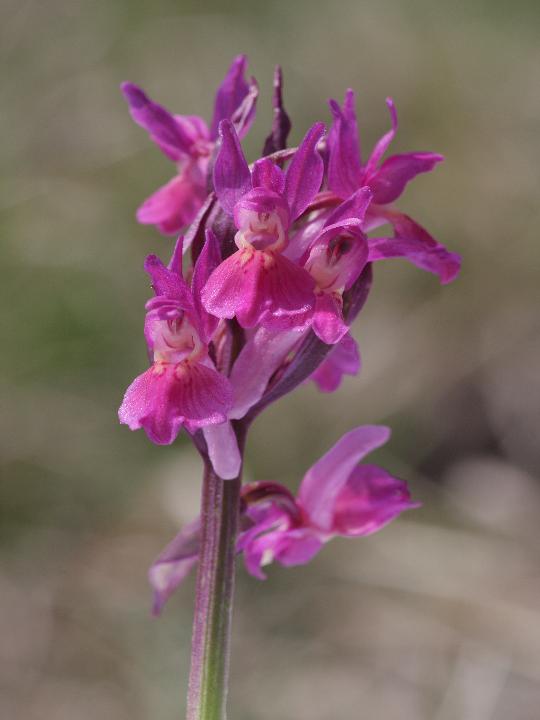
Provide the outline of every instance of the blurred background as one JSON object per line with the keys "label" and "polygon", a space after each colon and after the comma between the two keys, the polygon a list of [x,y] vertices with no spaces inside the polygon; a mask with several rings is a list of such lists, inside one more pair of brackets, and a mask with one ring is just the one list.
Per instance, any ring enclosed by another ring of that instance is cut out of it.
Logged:
{"label": "blurred background", "polygon": [[214,90],[233,56],[245,51],[262,90],[257,122],[244,146],[253,159],[269,129],[271,76],[274,62],[284,65],[286,106],[294,122],[293,143],[315,119],[330,120],[325,101],[355,87],[365,149],[389,127],[385,96],[396,100],[401,125],[393,151],[434,150],[448,158],[433,174],[417,178],[398,203],[451,249],[463,254],[463,272],[455,283],[442,289],[435,278],[398,260],[376,266],[374,290],[353,331],[362,348],[364,371],[330,398],[308,385],[269,410],[255,425],[248,445],[247,474],[250,479],[277,479],[296,489],[304,471],[345,431],[361,423],[388,423],[394,439],[375,459],[407,480],[424,508],[407,514],[375,537],[331,542],[311,565],[293,570],[271,567],[266,584],[253,580],[239,566],[230,711],[234,720],[329,720],[371,717],[394,720],[537,720],[540,706],[540,558],[539,409],[540,379],[538,202],[540,150],[539,5],[532,1],[479,0],[434,3],[429,0],[228,2],[183,0],[1,0],[1,178],[2,340],[0,647],[0,716],[8,720],[165,720],[182,717],[187,680],[194,578],[177,593],[158,622],[150,619],[146,567],[181,525],[197,512],[200,466],[195,451],[183,441],[164,449],[118,425],[116,412],[126,386],[147,364],[142,332],[143,306],[150,290],[141,264],[148,251],[168,256],[172,241],[134,221],[137,204],[172,176],[172,167],[132,122],[117,86],[129,78],[175,112],[210,116]]}

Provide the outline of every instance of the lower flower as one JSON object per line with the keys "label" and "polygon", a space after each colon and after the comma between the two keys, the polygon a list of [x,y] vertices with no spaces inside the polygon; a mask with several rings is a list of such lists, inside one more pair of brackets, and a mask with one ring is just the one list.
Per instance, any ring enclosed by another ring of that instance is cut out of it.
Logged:
{"label": "lower flower", "polygon": [[[419,503],[412,502],[406,483],[376,465],[357,465],[363,457],[386,442],[391,434],[385,426],[361,426],[346,434],[305,474],[296,497],[284,486],[271,482],[259,482],[246,485],[242,488],[241,529],[237,543],[237,551],[243,554],[246,567],[250,574],[260,579],[266,579],[261,568],[273,562],[286,566],[305,564],[313,558],[326,542],[336,536],[349,537],[366,536],[379,530],[405,510],[419,507]],[[185,527],[156,560],[150,569],[149,578],[154,590],[154,610],[159,613],[165,601],[183,580],[197,561],[199,549],[200,524],[199,520]]]}

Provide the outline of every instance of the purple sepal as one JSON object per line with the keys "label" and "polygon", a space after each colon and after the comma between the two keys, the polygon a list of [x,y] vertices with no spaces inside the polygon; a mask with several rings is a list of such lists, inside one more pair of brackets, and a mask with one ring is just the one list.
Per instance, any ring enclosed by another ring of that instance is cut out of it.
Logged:
{"label": "purple sepal", "polygon": [[[172,299],[177,301],[182,309],[190,311],[194,308],[193,298],[190,290],[181,273],[181,267],[173,271],[164,266],[160,258],[155,255],[148,255],[144,264],[144,268],[151,278],[152,282],[152,287],[156,296],[161,296],[168,299]],[[182,247],[182,239],[180,236],[176,247]]]}
{"label": "purple sepal", "polygon": [[[234,59],[216,93],[213,116],[212,120],[210,133],[212,139],[216,139],[220,122],[225,119],[232,120],[234,114],[238,111],[246,97],[253,92],[254,79],[249,84],[244,77],[247,66],[247,57],[244,55],[239,55]],[[243,120],[243,129],[245,133],[249,128],[249,124],[252,119],[252,112],[250,112],[251,117]]]}
{"label": "purple sepal", "polygon": [[437,275],[442,285],[453,281],[459,273],[461,265],[461,259],[458,254],[448,251],[443,245],[439,243],[421,226],[408,216],[397,212],[386,212],[385,217],[394,227],[394,238],[369,238],[369,261],[377,261],[392,258],[403,258],[420,268]]}
{"label": "purple sepal", "polygon": [[347,433],[323,456],[308,470],[303,479],[299,489],[298,500],[304,510],[309,516],[311,522],[323,531],[331,532],[334,506],[338,495],[345,485],[349,477],[360,460],[372,451],[386,443],[390,436],[389,428],[382,426],[361,426]]}
{"label": "purple sepal", "polygon": [[328,166],[328,185],[340,197],[347,198],[359,187],[361,176],[361,162],[357,123],[354,104],[355,104],[354,92],[350,89],[346,91],[343,110],[335,100],[328,101],[333,117],[333,123],[328,136],[329,159]]}
{"label": "purple sepal", "polygon": [[320,188],[324,171],[324,164],[316,146],[323,136],[325,131],[324,123],[316,123],[308,131],[298,148],[286,172],[285,194],[290,210],[291,222],[298,217],[307,207]]}
{"label": "purple sepal", "polygon": [[226,212],[232,215],[235,205],[252,187],[250,172],[237,135],[231,122],[227,120],[222,120],[219,126],[219,131],[221,139],[221,146],[214,167],[214,187],[221,205]]}
{"label": "purple sepal", "polygon": [[407,183],[419,174],[431,171],[440,162],[445,159],[441,154],[422,152],[394,155],[385,160],[379,169],[369,180],[369,185],[373,192],[373,203],[387,204],[392,202],[401,195]]}
{"label": "purple sepal", "polygon": [[188,155],[192,144],[192,140],[181,125],[170,112],[160,105],[151,101],[139,87],[129,82],[124,82],[120,87],[129,105],[131,114],[135,122],[148,131],[151,137],[166,153],[171,159],[178,160],[184,155]]}

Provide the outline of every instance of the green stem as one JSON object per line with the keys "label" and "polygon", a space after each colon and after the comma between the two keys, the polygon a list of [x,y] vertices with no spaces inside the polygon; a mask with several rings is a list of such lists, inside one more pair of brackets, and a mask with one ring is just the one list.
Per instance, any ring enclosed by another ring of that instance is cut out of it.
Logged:
{"label": "green stem", "polygon": [[216,475],[210,463],[206,462],[203,482],[201,516],[201,543],[193,630],[191,668],[188,695],[187,720],[224,720],[226,716],[226,706],[230,649],[230,638],[235,572],[235,548],[238,525],[241,479],[225,480]]}

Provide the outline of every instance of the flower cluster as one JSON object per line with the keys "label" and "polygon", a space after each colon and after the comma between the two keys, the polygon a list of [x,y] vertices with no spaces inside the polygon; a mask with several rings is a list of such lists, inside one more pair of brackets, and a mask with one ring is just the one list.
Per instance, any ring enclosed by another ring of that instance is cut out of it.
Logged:
{"label": "flower cluster", "polygon": [[[139,222],[154,224],[163,234],[180,234],[167,267],[153,254],[145,262],[155,296],[146,305],[145,337],[153,364],[129,386],[119,412],[120,420],[132,429],[143,428],[154,443],[170,444],[183,427],[220,478],[237,478],[242,462],[237,440],[263,408],[311,378],[324,393],[338,389],[344,374],[356,375],[361,367],[358,346],[349,331],[371,288],[372,263],[389,258],[403,258],[448,283],[458,274],[461,259],[435,240],[422,226],[392,205],[415,175],[432,170],[443,158],[435,153],[417,152],[385,156],[398,128],[394,102],[387,100],[392,125],[365,161],[361,157],[353,91],[348,89],[343,104],[329,100],[332,122],[327,134],[324,123],[314,123],[296,148],[285,147],[291,123],[283,106],[281,72],[277,68],[274,81],[274,120],[261,157],[248,165],[240,143],[254,120],[258,90],[255,79],[245,79],[246,57],[237,57],[217,91],[210,129],[201,117],[173,115],[130,82],[122,85],[132,116],[177,168],[176,176],[144,202],[136,214]],[[242,491],[241,530],[237,545],[251,574],[263,578],[261,567],[274,560],[286,566],[306,562],[334,535],[355,536],[373,533],[402,511],[413,506],[405,484],[377,466],[356,464],[364,455],[387,441],[389,431],[384,427],[366,426],[349,432],[305,474],[297,498],[280,484],[267,482],[245,485]],[[183,530],[151,568],[156,611],[197,560],[199,520]]]}

